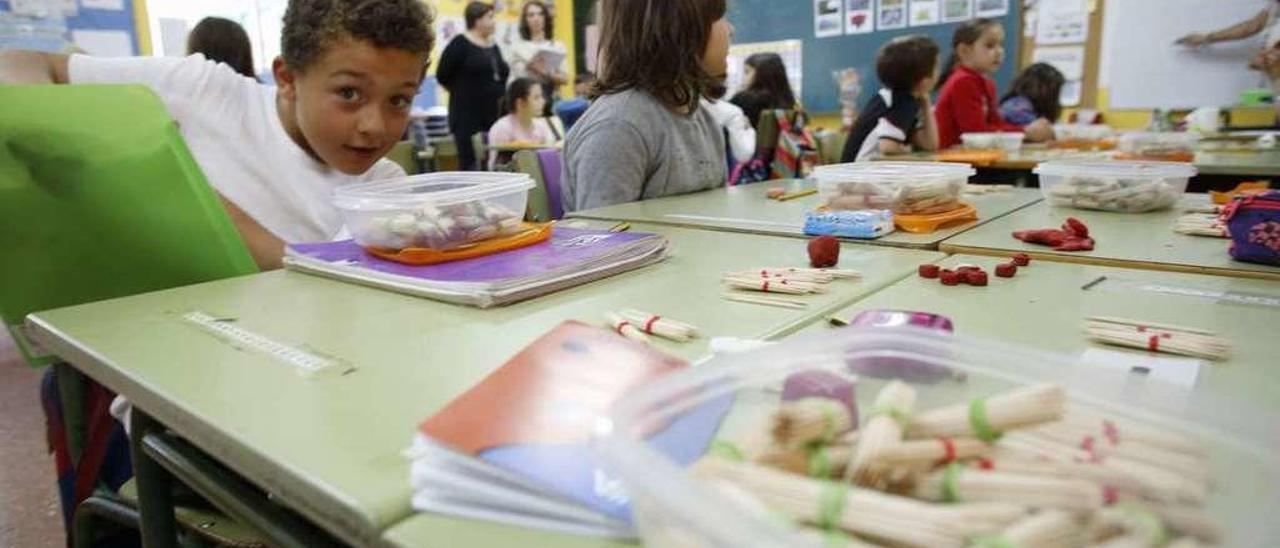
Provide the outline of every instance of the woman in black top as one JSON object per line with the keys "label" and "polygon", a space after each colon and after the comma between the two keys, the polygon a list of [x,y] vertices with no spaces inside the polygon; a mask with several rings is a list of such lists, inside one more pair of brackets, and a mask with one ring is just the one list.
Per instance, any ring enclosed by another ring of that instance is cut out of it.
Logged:
{"label": "woman in black top", "polygon": [[464,11],[467,30],[453,39],[442,52],[436,76],[438,82],[449,91],[449,126],[458,150],[460,170],[478,170],[476,153],[472,145],[472,135],[487,130],[499,118],[499,102],[504,93],[509,69],[493,39],[495,28],[493,5],[472,1]]}
{"label": "woman in black top", "polygon": [[760,53],[749,56],[745,62],[745,85],[743,90],[735,95],[730,101],[741,108],[753,127],[758,127],[759,118],[762,111],[770,109],[796,109],[796,101],[787,76],[786,68],[780,56],[775,53]]}

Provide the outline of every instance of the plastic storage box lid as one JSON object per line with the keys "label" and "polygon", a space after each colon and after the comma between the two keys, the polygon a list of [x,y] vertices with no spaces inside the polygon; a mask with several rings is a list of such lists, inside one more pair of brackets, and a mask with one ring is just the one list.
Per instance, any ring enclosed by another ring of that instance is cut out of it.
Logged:
{"label": "plastic storage box lid", "polygon": [[530,175],[519,173],[470,172],[438,172],[355,184],[341,187],[335,191],[333,202],[336,207],[349,210],[389,210],[430,204],[443,206],[499,197],[533,188],[535,184]]}
{"label": "plastic storage box lid", "polygon": [[1062,160],[1040,163],[1032,172],[1038,175],[1131,178],[1189,178],[1197,174],[1197,170],[1192,164],[1184,162],[1132,161]]}
{"label": "plastic storage box lid", "polygon": [[[902,184],[912,182],[923,178],[946,177],[969,177],[977,172],[969,164],[943,162],[881,161],[872,161],[819,166],[814,169],[812,176],[820,182],[857,182]],[[828,179],[839,179],[839,181],[832,181]]]}

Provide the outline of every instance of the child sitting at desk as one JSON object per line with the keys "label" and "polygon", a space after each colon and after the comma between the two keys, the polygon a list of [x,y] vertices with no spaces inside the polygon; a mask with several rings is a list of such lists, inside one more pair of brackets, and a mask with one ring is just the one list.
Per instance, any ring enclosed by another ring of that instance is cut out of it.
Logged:
{"label": "child sitting at desk", "polygon": [[402,168],[383,158],[406,130],[411,104],[424,75],[434,40],[431,14],[418,0],[290,0],[283,19],[281,56],[275,59],[272,68],[278,87],[265,86],[203,56],[110,58],[20,51],[0,52],[0,82],[18,84],[144,84],[157,94],[175,120],[196,161],[219,196],[256,262],[263,268],[279,268],[286,242],[303,242],[333,239],[342,230],[341,214],[331,205],[331,193],[338,185],[405,175]]}
{"label": "child sitting at desk", "polygon": [[935,82],[939,49],[934,41],[922,34],[894,38],[879,51],[876,67],[877,77],[884,86],[868,103],[851,130],[842,153],[841,162],[863,161],[875,154],[905,153],[912,150],[912,146],[931,151],[938,149],[938,134],[929,96]]}
{"label": "child sitting at desk", "polygon": [[1064,75],[1051,65],[1044,63],[1034,63],[1026,68],[1014,81],[1009,91],[1001,100],[1001,115],[1009,123],[1020,126],[1025,126],[1041,119],[1052,121],[1058,120],[1062,111],[1060,95],[1065,79]]}
{"label": "child sitting at desk", "polygon": [[590,93],[594,101],[566,138],[563,185],[565,211],[573,211],[724,186],[727,176],[724,136],[711,113],[699,105],[701,97],[725,75],[731,26],[725,19],[726,0],[669,0],[642,2],[627,0],[602,0],[599,5],[601,25],[600,68],[598,79]]}
{"label": "child sitting at desk", "polygon": [[1003,65],[1005,32],[1002,25],[995,20],[980,18],[958,25],[952,39],[952,53],[943,72],[935,115],[937,120],[941,148],[948,148],[961,143],[961,134],[972,132],[1023,132],[1027,141],[1046,141],[1052,138],[1052,129],[1049,120],[1038,119],[1024,127],[1008,123],[1001,117],[996,99],[995,82],[989,77]]}
{"label": "child sitting at desk", "polygon": [[[494,147],[505,145],[530,146],[551,145],[560,139],[546,117],[541,116],[545,108],[545,99],[542,86],[536,81],[530,78],[516,78],[509,86],[502,104],[503,116],[493,124],[489,130],[489,146]],[[491,149],[489,157],[489,167],[491,171],[505,157],[509,161],[510,153],[501,153]]]}

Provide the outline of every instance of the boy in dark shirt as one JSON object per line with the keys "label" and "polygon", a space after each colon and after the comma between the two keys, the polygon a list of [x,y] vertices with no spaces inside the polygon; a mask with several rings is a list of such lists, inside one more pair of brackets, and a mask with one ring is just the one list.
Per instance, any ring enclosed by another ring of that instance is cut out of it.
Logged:
{"label": "boy in dark shirt", "polygon": [[939,49],[931,39],[922,35],[898,37],[886,44],[879,53],[877,60],[877,75],[883,87],[868,103],[851,130],[842,153],[841,162],[865,161],[873,155],[909,152],[913,146],[923,150],[936,150],[938,146],[938,135],[929,94],[934,85]]}

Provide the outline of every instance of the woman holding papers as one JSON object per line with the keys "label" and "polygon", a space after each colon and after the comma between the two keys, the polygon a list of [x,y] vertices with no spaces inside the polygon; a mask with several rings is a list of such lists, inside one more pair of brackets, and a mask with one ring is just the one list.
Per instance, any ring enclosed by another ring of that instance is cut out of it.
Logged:
{"label": "woman holding papers", "polygon": [[542,84],[546,105],[543,116],[551,115],[551,107],[558,97],[556,89],[568,81],[565,68],[566,50],[564,44],[551,38],[553,23],[553,16],[545,3],[540,0],[529,0],[523,5],[519,25],[519,39],[510,47],[511,78],[531,78]]}

